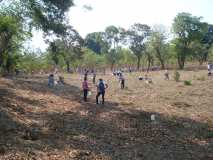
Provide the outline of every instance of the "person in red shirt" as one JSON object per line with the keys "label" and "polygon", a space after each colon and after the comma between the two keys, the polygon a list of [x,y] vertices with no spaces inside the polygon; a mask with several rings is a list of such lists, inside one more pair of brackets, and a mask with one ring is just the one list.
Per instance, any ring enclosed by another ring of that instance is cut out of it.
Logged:
{"label": "person in red shirt", "polygon": [[83,96],[85,103],[87,101],[87,97],[89,89],[88,82],[87,81],[87,77],[85,77],[83,82],[82,85],[84,97]]}

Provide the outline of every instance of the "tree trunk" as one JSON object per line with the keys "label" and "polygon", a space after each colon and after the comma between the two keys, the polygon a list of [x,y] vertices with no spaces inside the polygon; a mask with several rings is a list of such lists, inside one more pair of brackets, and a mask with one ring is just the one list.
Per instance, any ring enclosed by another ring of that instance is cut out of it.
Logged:
{"label": "tree trunk", "polygon": [[164,70],[165,68],[164,60],[161,55],[159,48],[156,48],[156,51],[158,56],[157,56],[161,64],[161,69]]}
{"label": "tree trunk", "polygon": [[141,57],[137,57],[137,69],[139,72],[140,66]]}
{"label": "tree trunk", "polygon": [[178,57],[178,61],[179,69],[183,70],[185,65],[185,57]]}
{"label": "tree trunk", "polygon": [[111,71],[113,71],[114,65],[114,63],[111,63],[111,68],[110,66]]}
{"label": "tree trunk", "polygon": [[150,69],[151,65],[153,62],[152,58],[148,53],[147,56],[148,64],[147,73],[148,73]]}
{"label": "tree trunk", "polygon": [[147,73],[149,72],[151,64],[151,62],[152,61],[148,60],[148,64]]}
{"label": "tree trunk", "polygon": [[200,60],[199,61],[199,65],[202,66],[204,61],[202,59]]}
{"label": "tree trunk", "polygon": [[66,61],[67,73],[70,73],[70,63],[67,61]]}
{"label": "tree trunk", "polygon": [[0,52],[0,68],[3,64],[3,53]]}

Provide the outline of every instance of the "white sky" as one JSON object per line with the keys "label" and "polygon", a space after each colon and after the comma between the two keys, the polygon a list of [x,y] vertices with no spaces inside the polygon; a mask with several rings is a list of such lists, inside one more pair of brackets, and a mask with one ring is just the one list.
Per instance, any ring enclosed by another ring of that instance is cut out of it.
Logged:
{"label": "white sky", "polygon": [[[75,7],[72,7],[69,13],[70,22],[73,27],[79,32],[81,36],[85,37],[89,33],[93,32],[102,31],[108,26],[111,25],[120,26],[126,28],[130,26],[135,23],[142,23],[147,24],[151,26],[157,24],[162,24],[168,27],[171,27],[174,17],[180,12],[188,12],[195,16],[202,16],[204,21],[208,22],[213,24],[213,0],[74,0],[75,3]],[[32,47],[36,48],[40,48],[44,49],[46,45],[42,41],[42,33],[36,33],[33,39]],[[82,6],[89,5],[94,9],[92,11],[88,11]]]}

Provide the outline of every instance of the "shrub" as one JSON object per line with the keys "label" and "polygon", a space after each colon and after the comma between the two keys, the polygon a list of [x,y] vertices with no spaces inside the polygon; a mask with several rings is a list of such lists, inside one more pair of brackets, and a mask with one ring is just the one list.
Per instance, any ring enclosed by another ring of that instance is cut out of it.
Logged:
{"label": "shrub", "polygon": [[192,82],[190,81],[184,81],[184,84],[187,86],[191,86],[192,84]]}
{"label": "shrub", "polygon": [[174,80],[177,82],[179,82],[180,78],[180,73],[179,72],[175,70],[174,75]]}

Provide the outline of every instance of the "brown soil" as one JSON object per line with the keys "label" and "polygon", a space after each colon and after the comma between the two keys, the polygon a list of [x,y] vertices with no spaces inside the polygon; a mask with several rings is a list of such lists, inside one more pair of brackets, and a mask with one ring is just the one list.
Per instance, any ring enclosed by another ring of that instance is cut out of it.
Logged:
{"label": "brown soil", "polygon": [[[123,90],[119,90],[119,84],[117,79],[111,75],[99,76],[105,79],[109,86],[106,92],[106,103],[104,106],[95,104],[95,95],[96,89],[94,85],[90,84],[92,91],[92,95],[87,103],[82,101],[82,96],[81,85],[82,77],[78,75],[65,75],[66,86],[58,86],[54,88],[47,88],[47,76],[40,76],[12,78],[0,78],[0,160],[26,160],[30,159],[35,160],[213,160],[213,79],[209,78],[204,71],[185,71],[181,73],[181,81],[178,83],[172,80],[166,82],[163,78],[163,72],[153,72],[148,76],[152,77],[153,84],[148,84],[137,79],[139,75],[144,75],[144,73],[134,73],[125,75],[127,87]],[[183,80],[192,80],[192,86],[185,86]],[[156,117],[156,121],[151,121],[150,117],[153,113]]]}

